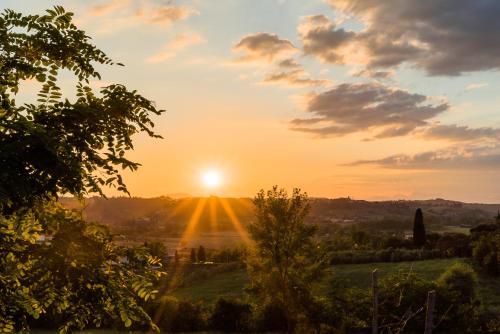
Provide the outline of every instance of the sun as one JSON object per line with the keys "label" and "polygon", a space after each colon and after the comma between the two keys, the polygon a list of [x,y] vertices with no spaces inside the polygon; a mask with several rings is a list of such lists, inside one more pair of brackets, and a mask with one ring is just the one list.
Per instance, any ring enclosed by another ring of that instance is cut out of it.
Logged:
{"label": "sun", "polygon": [[201,178],[203,185],[208,188],[214,188],[218,187],[221,183],[221,176],[219,171],[215,170],[207,170],[202,173]]}

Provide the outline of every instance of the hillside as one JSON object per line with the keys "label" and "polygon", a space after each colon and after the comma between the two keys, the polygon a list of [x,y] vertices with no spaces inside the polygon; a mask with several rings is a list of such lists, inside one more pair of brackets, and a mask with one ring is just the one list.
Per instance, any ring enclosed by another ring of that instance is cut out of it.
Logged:
{"label": "hillside", "polygon": [[[122,197],[106,199],[91,197],[80,203],[75,198],[61,198],[61,202],[65,207],[82,210],[87,220],[104,223],[116,231],[133,229],[148,230],[160,230],[165,234],[181,233],[190,222],[195,232],[235,231],[235,221],[244,226],[253,220],[253,204],[250,198],[221,198],[217,197],[201,198],[194,197],[175,199],[169,197],[147,198],[134,198]],[[345,198],[332,199],[314,198],[311,202],[311,211],[307,221],[321,226],[358,224],[366,228],[389,229],[410,229],[416,208],[422,208],[427,226],[437,229],[452,226],[470,227],[482,222],[491,221],[496,216],[499,205],[489,204],[465,203],[440,199],[416,201],[368,201]]]}

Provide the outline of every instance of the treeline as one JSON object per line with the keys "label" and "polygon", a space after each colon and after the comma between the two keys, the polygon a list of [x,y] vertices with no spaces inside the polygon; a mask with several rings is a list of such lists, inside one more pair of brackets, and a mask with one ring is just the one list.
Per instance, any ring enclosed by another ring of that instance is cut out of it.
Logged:
{"label": "treeline", "polygon": [[471,230],[473,238],[473,257],[488,275],[495,277],[498,277],[500,273],[500,223],[497,219],[497,224],[481,225]]}
{"label": "treeline", "polygon": [[360,263],[383,262],[417,261],[431,259],[461,257],[470,257],[472,253],[472,240],[470,236],[459,233],[429,233],[425,235],[425,241],[422,246],[417,247],[412,237],[409,238],[403,234],[399,234],[384,232],[370,232],[356,227],[352,228],[339,228],[323,239],[331,257],[331,264],[351,264]]}

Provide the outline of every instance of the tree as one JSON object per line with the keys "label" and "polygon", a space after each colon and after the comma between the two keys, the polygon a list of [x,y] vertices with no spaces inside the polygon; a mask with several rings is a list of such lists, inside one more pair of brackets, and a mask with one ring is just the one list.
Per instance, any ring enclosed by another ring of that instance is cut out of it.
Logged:
{"label": "tree", "polygon": [[192,263],[196,263],[197,261],[196,252],[195,248],[192,248],[191,251],[190,255],[190,259]]}
{"label": "tree", "polygon": [[418,208],[415,213],[413,232],[413,237],[414,245],[418,247],[421,247],[425,245],[426,239],[426,233],[424,224],[423,220],[423,216],[422,209]]}
{"label": "tree", "polygon": [[159,259],[163,262],[164,262],[168,255],[168,253],[165,244],[160,241],[145,241],[144,246],[147,250],[149,254]]}
{"label": "tree", "polygon": [[312,288],[321,278],[327,263],[326,258],[322,250],[313,238],[316,230],[315,226],[305,224],[304,220],[309,211],[309,203],[306,194],[301,193],[299,189],[294,189],[290,198],[286,191],[276,186],[266,194],[262,189],[257,195],[254,201],[256,209],[256,221],[248,227],[255,244],[255,252],[254,257],[249,264],[249,271],[252,279],[249,291],[253,292],[262,304],[273,303],[281,307],[284,311],[287,322],[287,328],[289,333],[293,332],[297,322],[305,318],[306,311],[312,300]]}
{"label": "tree", "polygon": [[180,260],[179,255],[177,250],[175,250],[174,257],[174,265],[176,266],[178,265]]}
{"label": "tree", "polygon": [[[153,103],[136,92],[127,90],[123,85],[112,84],[101,89],[99,94],[95,94],[89,84],[91,78],[101,79],[100,75],[95,69],[95,64],[114,65],[113,61],[89,41],[90,37],[72,23],[72,13],[66,12],[60,5],[42,15],[25,15],[6,9],[0,16],[0,164],[2,170],[0,174],[0,200],[3,212],[7,213],[67,193],[80,197],[90,193],[104,194],[102,188],[107,186],[116,187],[119,191],[128,192],[118,170],[123,169],[136,170],[140,164],[126,159],[126,153],[133,148],[131,137],[135,133],[144,132],[153,137],[160,137],[153,132],[153,123],[149,114],[160,115],[164,110],[158,110]],[[15,95],[19,90],[21,81],[35,79],[42,85],[36,102],[22,105],[16,104]],[[76,76],[76,100],[63,99],[61,90],[57,84],[58,73],[65,70],[71,72]]]}
{"label": "tree", "polygon": [[[103,194],[103,187],[113,187],[122,192],[129,193],[119,171],[123,169],[137,170],[139,164],[126,158],[126,152],[133,149],[132,136],[141,131],[155,138],[151,116],[163,113],[149,100],[121,85],[114,84],[103,88],[96,94],[89,85],[90,79],[101,79],[100,74],[95,69],[95,65],[114,65],[113,61],[89,41],[90,37],[72,23],[73,14],[58,5],[43,15],[24,15],[7,9],[0,16],[0,332],[26,332],[34,319],[56,319],[61,332],[104,324],[119,323],[126,327],[141,323],[152,329],[157,329],[140,305],[140,301],[154,296],[153,281],[160,271],[151,271],[151,266],[157,264],[157,259],[142,251],[128,251],[129,262],[123,261],[125,251],[114,245],[108,232],[101,226],[91,224],[54,204],[59,194],[69,194],[80,198],[89,193]],[[35,102],[18,106],[15,99],[22,81],[35,79],[42,85]],[[57,83],[58,74],[62,71],[73,73],[76,79],[76,100],[63,99],[63,94]],[[52,237],[52,243],[39,242],[42,235]]]}
{"label": "tree", "polygon": [[197,257],[198,261],[203,263],[206,262],[206,252],[204,247],[200,245],[198,250]]}
{"label": "tree", "polygon": [[238,332],[240,333],[249,331],[251,324],[251,318],[252,310],[250,305],[237,300],[228,300],[220,297],[215,304],[210,319],[210,325],[213,330],[225,332]]}

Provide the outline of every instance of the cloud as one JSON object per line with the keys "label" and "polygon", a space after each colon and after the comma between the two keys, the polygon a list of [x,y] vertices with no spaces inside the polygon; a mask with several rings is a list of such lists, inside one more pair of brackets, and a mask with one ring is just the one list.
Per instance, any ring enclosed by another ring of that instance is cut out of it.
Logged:
{"label": "cloud", "polygon": [[451,125],[435,125],[431,126],[424,130],[421,134],[424,138],[429,139],[442,139],[452,141],[476,141],[482,139],[491,139],[496,140],[500,139],[500,129],[490,127],[472,128],[468,126],[461,126],[453,124]]}
{"label": "cloud", "polygon": [[270,73],[263,79],[263,83],[274,84],[281,84],[287,86],[323,86],[330,85],[331,81],[323,79],[313,79],[307,76],[306,72],[297,64],[299,68],[288,71],[283,71]]}
{"label": "cloud", "polygon": [[130,4],[130,0],[113,0],[91,7],[90,12],[92,15],[99,16],[106,15],[110,13],[114,12],[127,6]]}
{"label": "cloud", "polygon": [[377,71],[366,69],[365,69],[353,73],[351,74],[355,77],[367,77],[375,79],[386,79],[391,77],[395,74],[394,71]]}
{"label": "cloud", "polygon": [[500,167],[500,147],[496,146],[485,146],[481,147],[472,146],[468,147],[454,147],[433,151],[429,151],[412,155],[403,154],[393,155],[385,158],[373,160],[360,160],[345,165],[347,166],[371,165],[385,168],[398,169],[418,169],[422,170],[445,169],[490,169]]}
{"label": "cloud", "polygon": [[273,62],[275,59],[289,55],[297,51],[296,49],[290,41],[285,39],[280,39],[277,35],[263,32],[252,34],[244,37],[233,47],[233,51],[242,53],[243,55],[236,61],[239,62],[262,61],[269,63]]}
{"label": "cloud", "polygon": [[283,68],[300,68],[301,66],[296,60],[291,58],[287,58],[278,63],[278,67]]}
{"label": "cloud", "polygon": [[194,33],[189,34],[183,34],[179,35],[173,40],[168,43],[165,46],[162,51],[152,55],[146,59],[146,62],[151,63],[156,63],[161,62],[167,60],[176,56],[177,52],[188,47],[192,45],[199,44],[205,42],[205,39],[201,35]]}
{"label": "cloud", "polygon": [[442,113],[448,109],[448,104],[444,103],[434,104],[424,95],[410,93],[400,89],[389,87],[376,83],[352,84],[344,83],[322,93],[309,95],[305,110],[314,117],[307,119],[296,119],[291,122],[291,129],[297,131],[311,133],[321,137],[336,136],[359,132],[375,132],[375,138],[384,138],[400,136],[408,134],[416,129],[428,126],[428,120]]}
{"label": "cloud", "polygon": [[177,6],[167,5],[165,6],[161,6],[149,8],[142,8],[136,12],[136,17],[146,22],[153,24],[168,25],[172,23],[177,21],[186,19],[193,15],[195,12],[192,8],[184,6]]}
{"label": "cloud", "polygon": [[360,31],[349,31],[339,27],[332,21],[323,15],[305,17],[299,27],[299,33],[303,43],[303,52],[307,55],[312,55],[327,63],[342,64],[363,64],[369,69],[378,68],[382,69],[393,68],[405,63],[413,67],[424,70],[428,75],[437,75],[452,76],[475,71],[496,70],[500,68],[500,13],[500,2],[496,0],[446,0],[426,1],[404,0],[390,1],[368,0],[327,0],[331,6],[345,15],[356,19],[365,25]]}
{"label": "cloud", "polygon": [[157,4],[150,0],[110,0],[112,1],[103,2],[90,8],[88,12],[90,15],[90,20],[94,21],[98,18],[103,17],[101,21],[97,20],[98,26],[98,31],[108,33],[117,31],[123,29],[145,24],[152,25],[158,25],[167,26],[175,22],[189,18],[198,13],[192,7],[181,5],[174,5],[171,0],[165,4]]}
{"label": "cloud", "polygon": [[344,63],[344,55],[337,50],[349,44],[356,35],[354,32],[349,32],[343,29],[336,29],[336,25],[325,16],[323,15],[316,15],[314,16],[308,16],[302,19],[298,29],[303,45],[303,52],[307,55],[312,55],[316,56],[325,62],[340,64]]}
{"label": "cloud", "polygon": [[473,90],[479,89],[482,88],[486,87],[489,85],[486,83],[472,83],[468,85],[467,85],[465,89],[468,91]]}

